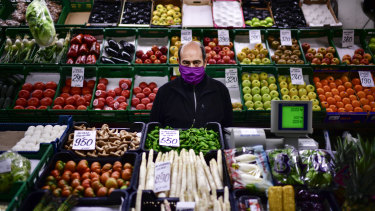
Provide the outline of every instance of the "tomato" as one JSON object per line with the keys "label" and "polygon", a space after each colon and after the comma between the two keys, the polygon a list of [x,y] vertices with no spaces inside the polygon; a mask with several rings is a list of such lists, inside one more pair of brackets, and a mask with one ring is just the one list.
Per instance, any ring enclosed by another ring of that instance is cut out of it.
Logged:
{"label": "tomato", "polygon": [[70,105],[75,105],[76,101],[75,101],[74,97],[70,96],[72,97],[68,97],[65,101],[65,104]]}
{"label": "tomato", "polygon": [[136,110],[145,110],[146,108],[147,107],[143,104],[141,103],[136,106]]}
{"label": "tomato", "polygon": [[103,188],[103,185],[99,182],[101,181],[97,180],[92,182],[91,186],[96,193],[102,186]]}
{"label": "tomato", "polygon": [[36,109],[40,110],[44,110],[48,108],[47,106],[43,105],[40,106]]}
{"label": "tomato", "polygon": [[148,96],[148,97],[151,101],[152,103],[155,99],[156,95],[155,93],[150,93]]}
{"label": "tomato", "polygon": [[47,89],[43,92],[43,96],[46,97],[48,97],[53,98],[55,95],[55,91],[51,89]]}
{"label": "tomato", "polygon": [[148,103],[146,106],[147,111],[148,110],[151,110],[153,105],[153,103]]}
{"label": "tomato", "polygon": [[97,99],[96,98],[93,102],[94,109],[95,108],[103,109],[102,108],[104,107],[105,103],[104,102]]}
{"label": "tomato", "polygon": [[64,86],[62,89],[62,93],[70,93],[70,88],[71,90],[70,86]]}
{"label": "tomato", "polygon": [[16,105],[25,106],[27,105],[27,100],[24,98],[18,98],[16,101]]}
{"label": "tomato", "polygon": [[104,83],[102,84],[106,85],[108,84],[108,80],[105,78],[101,78],[100,80],[99,78],[99,83]]}
{"label": "tomato", "polygon": [[146,98],[141,99],[141,103],[146,105],[151,102],[149,98],[148,97],[144,97]]}
{"label": "tomato", "polygon": [[24,106],[18,105],[17,105],[12,109],[25,109]]}
{"label": "tomato", "polygon": [[106,96],[106,91],[101,90],[97,90],[95,93],[95,96],[99,98],[106,98],[107,94]]}
{"label": "tomato", "polygon": [[75,99],[76,102],[77,100],[77,99],[81,97],[79,94],[75,94],[74,96],[73,94],[73,98]]}
{"label": "tomato", "polygon": [[23,83],[22,90],[25,90],[31,92],[33,89],[33,85],[30,83],[25,83],[24,85]]}
{"label": "tomato", "polygon": [[40,102],[41,105],[44,106],[50,106],[52,103],[52,99],[49,97],[44,97]]}
{"label": "tomato", "polygon": [[99,83],[97,86],[97,90],[100,90],[105,91],[106,89],[106,85],[103,83]]}
{"label": "tomato", "polygon": [[87,110],[87,107],[84,105],[79,105],[77,108],[77,110]]}
{"label": "tomato", "polygon": [[151,91],[152,90],[157,87],[157,84],[155,82],[150,82],[148,85],[148,89],[149,87]]}
{"label": "tomato", "polygon": [[85,80],[83,80],[83,87],[87,87],[87,81]]}
{"label": "tomato", "polygon": [[124,96],[120,96],[115,100],[120,103],[125,102],[126,102],[126,98]]}
{"label": "tomato", "polygon": [[66,172],[65,170],[61,178],[64,180],[69,183],[71,179],[72,172],[68,170]]}
{"label": "tomato", "polygon": [[75,172],[76,168],[76,163],[73,161],[69,161],[65,164],[64,171],[70,170],[68,171]]}
{"label": "tomato", "polygon": [[31,97],[34,97],[40,100],[41,99],[43,98],[43,91],[38,89],[39,90],[34,90],[31,95]]}
{"label": "tomato", "polygon": [[153,93],[155,93],[155,95],[158,91],[158,88],[157,87],[153,89]]}
{"label": "tomato", "polygon": [[65,103],[65,99],[62,97],[57,97],[54,101],[54,105],[58,105],[63,106]]}
{"label": "tomato", "polygon": [[36,106],[28,106],[24,109],[33,110],[37,109],[36,108]]}
{"label": "tomato", "polygon": [[83,96],[85,97],[83,98],[87,101],[85,102],[90,102],[92,97],[92,95],[91,94],[87,94]]}
{"label": "tomato", "polygon": [[98,178],[99,180],[100,176],[99,173],[100,175],[100,168],[96,169],[93,169],[97,171],[93,172],[90,172],[90,179],[93,180],[96,178]]}
{"label": "tomato", "polygon": [[79,186],[81,182],[80,181],[79,179],[73,179],[71,185],[74,189],[75,188]]}
{"label": "tomato", "polygon": [[132,170],[128,168],[126,169],[121,172],[121,178],[125,180],[130,180],[131,179],[132,171]]}
{"label": "tomato", "polygon": [[63,109],[66,110],[75,110],[75,106],[71,105],[65,105]]}
{"label": "tomato", "polygon": [[65,86],[67,86],[71,87],[71,78],[67,78],[69,79],[66,79],[65,84]]}
{"label": "tomato", "polygon": [[60,105],[54,105],[52,108],[52,109],[57,110],[61,110],[62,108],[62,106]]}
{"label": "tomato", "polygon": [[123,169],[131,169],[132,171],[133,167],[130,163],[125,163],[123,167]]}
{"label": "tomato", "polygon": [[87,167],[88,169],[88,164],[87,160],[81,160],[78,164],[76,168],[76,172],[77,170],[80,174],[84,174],[82,173],[86,172]]}
{"label": "tomato", "polygon": [[128,103],[124,102],[123,102],[121,103],[120,104],[118,110],[124,110],[128,107]]}
{"label": "tomato", "polygon": [[82,95],[91,94],[92,94],[92,89],[87,87],[83,87],[85,88],[82,88]]}
{"label": "tomato", "polygon": [[67,181],[63,179],[60,179],[57,184],[59,188],[63,188],[68,185]]}
{"label": "tomato", "polygon": [[95,197],[94,190],[90,187],[89,187],[85,189],[84,194],[85,197]]}
{"label": "tomato", "polygon": [[97,191],[97,197],[103,197],[107,196],[108,190],[106,187],[100,187]]}
{"label": "tomato", "polygon": [[131,80],[127,79],[121,79],[119,82],[119,87],[125,90],[128,89],[130,89],[131,85]]}
{"label": "tomato", "polygon": [[87,83],[87,87],[91,89],[94,89],[95,85],[95,80],[89,80]]}
{"label": "tomato", "polygon": [[122,89],[118,87],[114,89],[114,91],[116,95],[117,96],[121,95]]}
{"label": "tomato", "polygon": [[84,172],[81,177],[81,181],[86,180],[84,179],[89,179],[90,177],[90,173],[88,172]]}
{"label": "tomato", "polygon": [[86,101],[84,97],[79,97],[76,101],[76,105],[79,106],[81,105],[85,105]]}
{"label": "tomato", "polygon": [[138,93],[137,92],[136,97],[140,99],[145,98],[145,94],[143,93]]}
{"label": "tomato", "polygon": [[140,87],[135,87],[134,89],[133,87],[133,92],[134,94],[141,93],[143,89]]}
{"label": "tomato", "polygon": [[60,174],[59,170],[55,169],[51,171],[50,174],[52,176],[57,180],[59,179],[60,175]]}
{"label": "tomato", "polygon": [[77,95],[75,94],[81,95],[82,89],[79,87],[72,87],[70,90],[70,94],[73,95]]}
{"label": "tomato", "polygon": [[91,185],[91,180],[90,179],[86,179],[82,181],[81,185],[85,188],[89,188]]}
{"label": "tomato", "polygon": [[45,88],[45,84],[42,82],[36,82],[35,84],[34,82],[33,89],[36,90],[44,90]]}
{"label": "tomato", "polygon": [[100,182],[104,184],[105,184],[107,180],[108,180],[110,176],[110,172],[107,172],[103,173],[100,177]]}
{"label": "tomato", "polygon": [[73,174],[72,172],[71,178],[72,180],[77,179],[81,180],[80,179],[80,174],[78,172],[74,172]]}
{"label": "tomato", "polygon": [[109,96],[115,98],[116,96],[116,94],[114,90],[108,90],[107,92],[107,96]]}
{"label": "tomato", "polygon": [[135,107],[140,103],[140,99],[135,97],[135,98],[132,99],[131,104],[134,108]]}
{"label": "tomato", "polygon": [[121,96],[123,96],[128,99],[130,96],[130,91],[128,90],[124,90],[121,92]]}
{"label": "tomato", "polygon": [[55,188],[57,189],[53,190],[52,194],[56,197],[60,197],[61,196],[61,192],[62,192],[61,188]]}
{"label": "tomato", "polygon": [[70,97],[70,94],[66,93],[62,93],[61,92],[60,97],[63,97],[66,101],[66,98]]}
{"label": "tomato", "polygon": [[140,88],[143,89],[149,86],[148,85],[146,82],[141,82],[139,85]]}
{"label": "tomato", "polygon": [[28,105],[31,106],[35,106],[35,107],[39,106],[39,99],[34,97],[30,98],[28,101]]}
{"label": "tomato", "polygon": [[118,177],[117,182],[118,186],[120,187],[124,185],[125,181],[123,179],[119,178]]}
{"label": "tomato", "polygon": [[111,177],[116,179],[116,180],[120,178],[120,172],[118,171],[113,171],[111,175]]}
{"label": "tomato", "polygon": [[106,97],[106,101],[105,99],[107,106],[110,102],[114,101],[114,98],[110,96]]}
{"label": "tomato", "polygon": [[48,89],[56,90],[57,86],[56,82],[52,81],[50,81],[46,83],[45,88]]}
{"label": "tomato", "polygon": [[20,90],[19,94],[18,92],[18,97],[21,98],[23,98],[28,99],[30,96],[30,92],[26,90]]}
{"label": "tomato", "polygon": [[110,188],[108,191],[108,195],[107,193],[108,196],[112,194],[111,193],[116,189],[114,188]]}
{"label": "tomato", "polygon": [[144,96],[148,96],[151,92],[151,89],[147,87],[145,88],[144,88],[142,92],[144,92],[142,93],[146,95]]}

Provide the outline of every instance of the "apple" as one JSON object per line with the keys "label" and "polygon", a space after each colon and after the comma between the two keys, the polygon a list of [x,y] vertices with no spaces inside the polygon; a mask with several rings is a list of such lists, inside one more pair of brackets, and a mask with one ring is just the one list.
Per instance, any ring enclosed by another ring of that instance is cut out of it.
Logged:
{"label": "apple", "polygon": [[304,95],[303,95],[299,98],[303,101],[309,101],[310,100],[308,96]]}
{"label": "apple", "polygon": [[248,94],[252,93],[252,89],[249,87],[243,87],[242,91],[243,91],[244,94]]}
{"label": "apple", "polygon": [[146,64],[152,64],[152,61],[149,59],[147,59],[143,62]]}
{"label": "apple", "polygon": [[241,52],[245,53],[246,55],[251,53],[251,49],[250,51],[249,47],[246,47],[242,49]]}
{"label": "apple", "polygon": [[159,49],[157,45],[153,45],[151,49],[153,50],[151,51],[157,52],[155,51],[159,51]]}
{"label": "apple", "polygon": [[254,80],[251,82],[251,86],[254,87],[260,87],[260,83],[259,80]]}
{"label": "apple", "polygon": [[219,51],[219,53],[216,53],[221,56],[222,59],[225,55],[226,57],[226,52],[224,51]]}
{"label": "apple", "polygon": [[329,47],[325,50],[329,53],[330,53],[334,54],[335,52],[335,51],[334,47],[330,47],[332,46]]}
{"label": "apple", "polygon": [[251,82],[248,80],[243,80],[242,82],[242,86],[245,87],[250,87],[251,86]]}
{"label": "apple", "polygon": [[271,93],[270,92],[269,88],[266,86],[265,86],[261,88],[261,94],[263,95]]}
{"label": "apple", "polygon": [[259,80],[259,75],[256,73],[252,73],[250,76],[251,81],[258,80]]}
{"label": "apple", "polygon": [[369,60],[365,59],[361,59],[360,63],[362,64],[369,65]]}
{"label": "apple", "polygon": [[312,110],[313,111],[321,111],[321,107],[318,105],[313,105]]}
{"label": "apple", "polygon": [[282,100],[289,101],[291,100],[290,96],[288,95],[283,95],[282,98]]}
{"label": "apple", "polygon": [[261,72],[259,75],[259,80],[267,80],[268,76],[268,74],[264,72]]}
{"label": "apple", "polygon": [[252,99],[252,95],[249,93],[248,93],[243,96],[245,101],[251,101]]}
{"label": "apple", "polygon": [[210,64],[216,64],[216,60],[214,59],[209,59],[208,62]]}
{"label": "apple", "polygon": [[237,54],[237,57],[240,62],[242,62],[246,57],[246,53],[242,52],[241,52]]}
{"label": "apple", "polygon": [[256,65],[260,65],[261,64],[261,60],[258,58],[257,58],[252,61],[252,62],[256,64]]}
{"label": "apple", "polygon": [[306,88],[306,90],[309,92],[314,92],[315,88],[314,86],[310,84],[311,85],[307,85]]}
{"label": "apple", "polygon": [[210,47],[213,49],[216,45],[215,42],[209,42],[208,45]]}
{"label": "apple", "polygon": [[311,102],[312,100],[312,104],[315,105],[319,105],[319,100],[317,99],[310,99]]}
{"label": "apple", "polygon": [[286,77],[282,75],[278,77],[278,81],[279,83],[282,82],[286,82]]}
{"label": "apple", "polygon": [[282,95],[288,95],[289,94],[289,90],[286,88],[281,88],[281,90],[280,91]]}
{"label": "apple", "polygon": [[251,79],[250,78],[249,74],[247,73],[243,73],[242,76],[242,81],[247,80]]}
{"label": "apple", "polygon": [[[153,62],[158,59],[157,58],[156,56],[152,54],[151,56],[150,54],[150,60]],[[153,52],[152,50],[151,52]]]}
{"label": "apple", "polygon": [[276,80],[274,76],[270,76],[270,78],[269,76],[267,80],[269,84],[275,84],[276,82]]}
{"label": "apple", "polygon": [[316,58],[320,59],[320,60],[324,58],[322,57],[324,57],[322,53],[317,53],[313,56]]}
{"label": "apple", "polygon": [[213,50],[218,54],[221,50],[222,49],[218,46],[216,46],[211,50]]}
{"label": "apple", "polygon": [[211,52],[212,48],[211,50],[211,47],[207,46],[205,46],[205,50],[206,54],[210,52]]}
{"label": "apple", "polygon": [[261,87],[265,87],[264,86],[268,87],[268,83],[267,80],[263,80],[259,83],[261,83]]}
{"label": "apple", "polygon": [[358,49],[356,49],[354,53],[357,54],[363,55],[364,53],[364,49],[360,48]]}
{"label": "apple", "polygon": [[274,99],[273,97],[271,101],[274,100],[280,100],[280,98],[278,97],[274,97]]}
{"label": "apple", "polygon": [[275,90],[272,90],[272,92],[271,90],[269,94],[272,98],[279,97],[279,93]]}
{"label": "apple", "polygon": [[314,55],[316,54],[316,50],[313,48],[309,48],[311,49],[308,49],[307,53],[310,53]]}
{"label": "apple", "polygon": [[253,108],[254,107],[254,103],[251,101],[246,101],[245,104],[246,107],[249,108]]}
{"label": "apple", "polygon": [[153,55],[154,55],[154,52],[151,50],[149,50],[145,53],[147,54],[149,58]]}
{"label": "apple", "polygon": [[288,89],[297,88],[299,86],[295,85],[294,85],[291,83],[288,84]]}
{"label": "apple", "polygon": [[330,59],[334,58],[334,55],[331,53],[327,53],[323,56],[326,58]]}
{"label": "apple", "polygon": [[323,47],[322,47],[318,49],[318,53],[320,53],[324,55],[325,53],[326,55],[326,49]]}
{"label": "apple", "polygon": [[331,59],[327,58],[323,58],[322,61],[322,63],[324,63],[328,65],[331,63]]}
{"label": "apple", "polygon": [[294,88],[293,88],[289,90],[289,94],[290,96],[294,96],[298,95],[298,90]]}
{"label": "apple", "polygon": [[295,95],[291,97],[291,100],[294,101],[299,101],[300,100],[299,96]]}
{"label": "apple", "polygon": [[279,83],[280,87],[283,88],[287,88],[288,86],[287,82],[283,81]]}
{"label": "apple", "polygon": [[162,55],[162,57],[161,55],[159,59],[161,63],[166,63],[167,59],[167,56],[166,55]]}
{"label": "apple", "polygon": [[143,62],[142,59],[138,58],[137,58],[135,62],[135,63],[140,64],[144,63]]}
{"label": "apple", "polygon": [[358,59],[359,60],[363,59],[363,56],[360,54],[354,54],[353,57],[353,59]]}
{"label": "apple", "polygon": [[314,56],[312,53],[306,53],[305,56],[306,59],[310,62],[313,60]]}
{"label": "apple", "polygon": [[269,91],[273,91],[277,90],[277,85],[275,84],[271,84],[267,87],[271,90]]}
{"label": "apple", "polygon": [[339,65],[340,62],[338,58],[332,58],[331,63],[332,64]]}
{"label": "apple", "polygon": [[141,57],[141,58],[143,62],[147,59],[149,59],[149,58],[148,54],[143,54]]}
{"label": "apple", "polygon": [[230,59],[229,64],[236,64],[236,61],[234,59]]}
{"label": "apple", "polygon": [[350,63],[351,59],[351,56],[346,54],[346,55],[343,56],[342,60],[349,60]]}
{"label": "apple", "polygon": [[251,94],[253,95],[253,99],[255,94],[260,94],[260,88],[259,87],[255,87],[251,89]]}
{"label": "apple", "polygon": [[242,62],[240,63],[246,64],[250,64],[251,62],[252,61],[248,58],[244,58]]}
{"label": "apple", "polygon": [[142,50],[138,50],[136,53],[136,57],[139,58],[141,58],[144,53]]}
{"label": "apple", "polygon": [[372,57],[369,53],[365,53],[363,56],[363,58],[369,60],[367,61],[371,61]]}
{"label": "apple", "polygon": [[321,64],[321,60],[317,58],[314,58],[311,63],[316,65],[320,65]]}
{"label": "apple", "polygon": [[307,43],[303,43],[302,46],[303,51],[306,52],[307,52],[307,51],[310,47],[311,46]]}
{"label": "apple", "polygon": [[203,39],[203,43],[206,47],[211,41],[211,39],[209,37],[206,37]]}
{"label": "apple", "polygon": [[229,63],[229,62],[231,58],[229,56],[225,55],[224,57],[223,55],[223,59],[225,63]]}
{"label": "apple", "polygon": [[226,46],[227,47],[224,47],[220,50],[227,51],[225,52],[230,51],[230,48]]}
{"label": "apple", "polygon": [[259,108],[259,110],[263,110],[263,103],[260,101],[256,101],[254,104],[254,108],[258,110]]}
{"label": "apple", "polygon": [[267,101],[266,102],[265,101],[263,105],[265,109],[271,108],[271,101]]}
{"label": "apple", "polygon": [[268,94],[264,94],[262,97],[262,101],[264,102],[271,101],[272,97]]}
{"label": "apple", "polygon": [[226,55],[230,57],[232,60],[234,57],[234,52],[230,50],[228,51],[226,51]]}
{"label": "apple", "polygon": [[225,64],[225,61],[222,59],[218,59],[217,62],[217,64]]}
{"label": "apple", "polygon": [[297,85],[298,89],[301,89],[306,87],[306,84],[305,81],[303,85]]}
{"label": "apple", "polygon": [[259,94],[254,94],[253,97],[252,101],[254,102],[261,101],[262,100],[262,96]]}
{"label": "apple", "polygon": [[315,92],[309,92],[308,95],[307,95],[310,100],[315,99],[316,99],[317,96]]}
{"label": "apple", "polygon": [[263,64],[271,64],[271,60],[268,58],[263,58],[262,61]]}

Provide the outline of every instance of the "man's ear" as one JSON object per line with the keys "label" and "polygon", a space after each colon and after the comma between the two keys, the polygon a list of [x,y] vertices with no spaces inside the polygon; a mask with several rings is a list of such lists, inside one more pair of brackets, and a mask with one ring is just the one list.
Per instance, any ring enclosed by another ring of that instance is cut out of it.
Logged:
{"label": "man's ear", "polygon": [[204,66],[203,64],[204,68],[206,68],[208,61],[207,57],[204,61]]}

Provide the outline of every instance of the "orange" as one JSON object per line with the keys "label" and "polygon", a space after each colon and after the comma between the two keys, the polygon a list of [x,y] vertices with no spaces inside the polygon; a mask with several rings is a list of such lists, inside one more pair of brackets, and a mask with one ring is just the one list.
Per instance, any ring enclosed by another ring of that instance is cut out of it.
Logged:
{"label": "orange", "polygon": [[363,112],[363,109],[360,107],[354,107],[354,112]]}
{"label": "orange", "polygon": [[322,84],[323,85],[328,85],[328,80],[324,79],[320,81]]}
{"label": "orange", "polygon": [[360,107],[361,104],[360,103],[358,100],[353,100],[352,103],[353,107]]}
{"label": "orange", "polygon": [[352,80],[352,84],[355,85],[360,85],[360,83],[361,83],[359,78],[353,78]]}
{"label": "orange", "polygon": [[316,76],[313,78],[314,83],[320,82],[320,78]]}
{"label": "orange", "polygon": [[350,95],[349,98],[351,101],[358,100],[357,96],[353,95]]}
{"label": "orange", "polygon": [[337,108],[336,105],[330,105],[329,108],[332,109],[333,112],[337,112]]}
{"label": "orange", "polygon": [[361,104],[364,105],[368,105],[369,104],[369,100],[366,98],[361,98],[360,101]]}
{"label": "orange", "polygon": [[343,102],[337,102],[336,105],[337,108],[344,108],[344,106]]}
{"label": "orange", "polygon": [[370,102],[369,105],[373,108],[375,108],[375,102]]}
{"label": "orange", "polygon": [[341,91],[345,91],[346,89],[343,85],[339,85],[338,87],[337,85],[337,89],[341,92]]}
{"label": "orange", "polygon": [[323,88],[317,88],[317,90],[316,90],[318,95],[326,93],[325,92]]}
{"label": "orange", "polygon": [[345,105],[352,103],[351,102],[349,98],[343,98],[342,101],[344,104]]}
{"label": "orange", "polygon": [[355,91],[357,91],[358,92],[363,90],[363,87],[360,85],[355,85],[354,87]]}
{"label": "orange", "polygon": [[339,90],[335,88],[334,88],[332,89],[331,90],[332,94],[335,95],[339,95]]}
{"label": "orange", "polygon": [[373,102],[375,99],[373,95],[367,95],[366,98],[371,102]]}
{"label": "orange", "polygon": [[334,95],[334,100],[335,98],[336,102],[341,102],[342,99],[341,98],[339,95]]}
{"label": "orange", "polygon": [[353,106],[350,104],[346,104],[345,106],[345,110],[348,112],[353,111]]}
{"label": "orange", "polygon": [[334,82],[334,77],[332,76],[327,76],[326,79],[329,83],[332,82]]}
{"label": "orange", "polygon": [[315,82],[316,88],[322,88],[323,86],[321,82]]}
{"label": "orange", "polygon": [[327,108],[329,106],[327,102],[326,101],[322,101],[321,103],[322,107]]}
{"label": "orange", "polygon": [[330,92],[326,92],[325,95],[328,99],[328,97],[333,97],[333,94]]}
{"label": "orange", "polygon": [[369,112],[373,109],[370,108],[372,107],[368,105],[364,105],[363,108],[363,109],[365,112]]}
{"label": "orange", "polygon": [[362,91],[364,91],[366,95],[370,95],[374,93],[375,92],[370,91],[372,90],[367,88]]}
{"label": "orange", "polygon": [[332,89],[337,87],[337,86],[334,82],[330,82],[332,83],[329,83],[330,88],[332,88]]}
{"label": "orange", "polygon": [[343,83],[350,81],[348,80],[350,79],[346,76],[343,76],[340,78]]}
{"label": "orange", "polygon": [[375,87],[371,87],[371,92],[374,93],[375,93]]}
{"label": "orange", "polygon": [[355,89],[349,88],[345,91],[350,95],[354,95],[355,91],[353,90]]}
{"label": "orange", "polygon": [[331,89],[328,85],[324,85],[323,88],[325,92],[330,92],[331,90]]}
{"label": "orange", "polygon": [[345,91],[341,91],[340,93],[340,97],[343,98],[348,97],[348,95]]}
{"label": "orange", "polygon": [[326,101],[326,99],[325,95],[322,94],[320,95],[319,96],[320,101]]}
{"label": "orange", "polygon": [[347,89],[350,88],[352,88],[352,84],[349,82],[345,82],[344,85]]}
{"label": "orange", "polygon": [[331,108],[326,108],[326,112],[333,112]]}
{"label": "orange", "polygon": [[360,99],[361,98],[367,97],[366,96],[365,92],[361,91],[359,91],[358,93],[357,91],[357,95]]}
{"label": "orange", "polygon": [[336,79],[335,82],[337,86],[344,84],[343,83],[341,79]]}
{"label": "orange", "polygon": [[346,112],[345,108],[338,108],[338,112]]}
{"label": "orange", "polygon": [[327,100],[328,104],[331,105],[335,105],[336,103],[336,102],[335,98],[331,97],[328,97]]}
{"label": "orange", "polygon": [[372,108],[372,112],[375,112],[375,108]]}

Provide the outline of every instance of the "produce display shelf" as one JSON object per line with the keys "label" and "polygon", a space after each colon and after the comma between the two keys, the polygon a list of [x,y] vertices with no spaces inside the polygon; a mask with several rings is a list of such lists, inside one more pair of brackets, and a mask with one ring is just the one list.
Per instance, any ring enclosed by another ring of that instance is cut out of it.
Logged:
{"label": "produce display shelf", "polygon": [[370,46],[371,43],[370,42],[371,38],[375,38],[375,29],[364,29],[362,33],[362,41],[366,46],[367,51],[371,54],[374,64],[375,62],[375,57],[374,59],[375,51],[375,46],[371,44],[372,48]]}
{"label": "produce display shelf", "polygon": [[27,197],[30,192],[30,191],[27,190],[27,186],[25,182],[18,190],[16,194],[15,194],[13,198],[8,205],[6,209],[6,211],[11,211],[15,210],[20,207],[25,198],[27,198]]}
{"label": "produce display shelf", "polygon": [[[93,6],[93,0],[78,0],[74,1],[64,0],[65,4],[63,8],[63,10],[60,15],[60,18],[56,26],[57,27],[63,26],[66,27],[83,27],[88,21],[88,18],[91,10]],[[66,24],[66,21],[72,21],[68,19],[71,18],[69,14],[74,14],[73,13],[77,15],[78,16],[74,18],[83,19],[87,18],[87,20],[82,23],[70,24]]]}
{"label": "produce display shelf", "polygon": [[245,9],[243,8],[251,8],[258,11],[265,11],[269,12],[270,16],[268,16],[272,18],[274,24],[270,27],[260,27],[262,26],[257,27],[246,24],[247,19],[246,18],[244,13],[244,18],[246,27],[244,28],[258,29],[270,28],[274,28],[278,27],[276,26],[272,11],[270,2],[260,1],[242,1],[242,7],[244,11]]}

